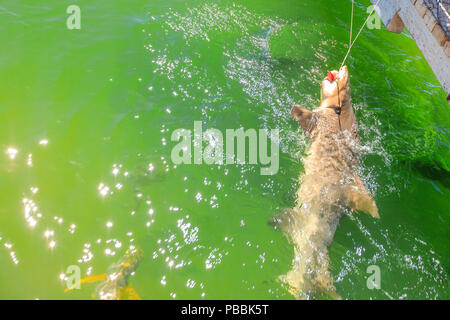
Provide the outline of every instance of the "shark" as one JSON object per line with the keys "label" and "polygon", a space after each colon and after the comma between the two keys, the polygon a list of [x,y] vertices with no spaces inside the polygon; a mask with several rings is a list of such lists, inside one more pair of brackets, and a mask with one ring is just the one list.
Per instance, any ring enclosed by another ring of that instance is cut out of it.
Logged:
{"label": "shark", "polygon": [[347,67],[343,66],[340,70],[332,70],[321,84],[321,104],[312,111],[296,103],[291,110],[291,115],[300,125],[304,134],[309,137],[310,145],[303,160],[304,172],[300,174],[295,208],[286,209],[274,218],[273,223],[280,228],[294,246],[294,257],[290,271],[279,277],[287,285],[290,293],[299,299],[314,299],[320,297],[340,299],[330,274],[328,250],[332,242],[340,220],[343,216],[352,212],[366,212],[375,218],[379,218],[378,208],[370,192],[357,173],[360,160],[359,150],[360,142],[356,117],[353,111],[351,100],[349,74]]}

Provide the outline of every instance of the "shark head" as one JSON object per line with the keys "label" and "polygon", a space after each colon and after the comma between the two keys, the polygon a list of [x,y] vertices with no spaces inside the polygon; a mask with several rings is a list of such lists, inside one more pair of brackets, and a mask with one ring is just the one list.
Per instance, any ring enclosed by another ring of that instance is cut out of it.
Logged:
{"label": "shark head", "polygon": [[341,106],[344,101],[347,101],[350,92],[349,87],[349,75],[347,67],[343,66],[339,71],[334,70],[330,72],[326,78],[322,81],[321,86],[321,93],[322,103],[326,102],[327,106],[335,108]]}

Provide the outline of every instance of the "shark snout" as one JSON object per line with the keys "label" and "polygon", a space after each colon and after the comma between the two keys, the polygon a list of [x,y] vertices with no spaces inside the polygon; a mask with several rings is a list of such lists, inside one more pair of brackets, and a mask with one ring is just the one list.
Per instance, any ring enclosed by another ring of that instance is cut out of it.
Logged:
{"label": "shark snout", "polygon": [[345,89],[348,85],[348,81],[349,77],[348,68],[344,65],[339,71],[335,70],[329,72],[327,77],[322,81],[321,88],[322,94],[322,98],[330,98],[337,95],[338,92],[337,87],[341,90]]}

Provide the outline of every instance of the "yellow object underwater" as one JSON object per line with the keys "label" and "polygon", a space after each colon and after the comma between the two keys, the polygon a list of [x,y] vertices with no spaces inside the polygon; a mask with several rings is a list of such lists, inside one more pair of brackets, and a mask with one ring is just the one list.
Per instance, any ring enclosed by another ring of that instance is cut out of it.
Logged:
{"label": "yellow object underwater", "polygon": [[68,292],[72,290],[76,287],[81,284],[91,283],[101,281],[103,282],[96,288],[96,293],[93,297],[103,300],[141,300],[141,299],[132,286],[128,285],[128,279],[136,270],[142,258],[142,250],[137,248],[132,250],[127,250],[124,256],[116,263],[111,266],[106,274],[94,275],[84,278],[71,287],[65,289],[64,292]]}

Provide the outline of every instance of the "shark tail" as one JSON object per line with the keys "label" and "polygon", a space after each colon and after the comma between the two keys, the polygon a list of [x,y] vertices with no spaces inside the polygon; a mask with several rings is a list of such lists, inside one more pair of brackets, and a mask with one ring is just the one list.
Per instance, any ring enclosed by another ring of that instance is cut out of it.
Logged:
{"label": "shark tail", "polygon": [[279,277],[278,280],[282,282],[293,296],[301,300],[315,299],[319,298],[340,300],[341,298],[337,293],[331,276],[328,270],[329,264],[327,246],[317,239],[307,231],[303,232],[298,230],[307,230],[309,226],[314,225],[308,219],[304,219],[298,208],[285,209],[271,220],[269,224],[282,231],[285,235],[295,246],[295,254],[291,270],[286,274]]}
{"label": "shark tail", "polygon": [[289,293],[299,300],[322,299],[330,299],[341,300],[342,298],[337,293],[331,277],[327,271],[323,270],[323,273],[312,275],[301,268],[295,266],[296,261],[294,259],[294,266],[286,275],[279,276],[278,280],[282,282],[286,286]]}

